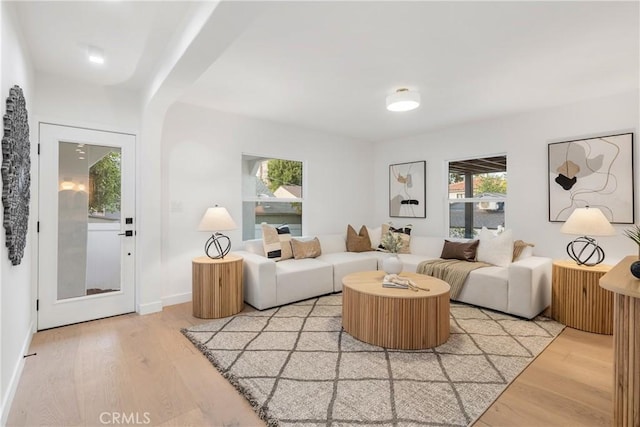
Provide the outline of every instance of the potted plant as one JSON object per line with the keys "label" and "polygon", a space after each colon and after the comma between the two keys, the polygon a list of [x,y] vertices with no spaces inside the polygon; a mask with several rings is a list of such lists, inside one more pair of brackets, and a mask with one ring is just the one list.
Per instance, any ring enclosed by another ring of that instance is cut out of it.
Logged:
{"label": "potted plant", "polygon": [[640,226],[634,224],[634,228],[630,229],[624,230],[624,234],[637,244],[639,249],[639,259],[640,257]]}
{"label": "potted plant", "polygon": [[402,262],[397,255],[401,248],[403,247],[404,243],[400,234],[389,231],[381,240],[381,244],[391,255],[383,260],[383,270],[388,274],[399,274],[402,270]]}
{"label": "potted plant", "polygon": [[[639,253],[638,257],[640,260],[640,226],[634,225],[632,229],[624,230],[624,234],[628,237],[638,245]],[[637,278],[640,278],[640,261],[635,261],[631,264],[630,269],[631,273]]]}

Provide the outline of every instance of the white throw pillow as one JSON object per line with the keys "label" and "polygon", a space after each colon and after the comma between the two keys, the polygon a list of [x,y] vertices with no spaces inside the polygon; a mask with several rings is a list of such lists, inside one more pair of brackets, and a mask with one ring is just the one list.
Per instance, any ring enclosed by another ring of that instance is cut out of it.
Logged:
{"label": "white throw pillow", "polygon": [[373,228],[371,228],[367,226],[367,230],[371,241],[372,250],[375,250],[380,245],[381,235],[381,227]]}
{"label": "white throw pillow", "polygon": [[497,266],[506,267],[512,262],[514,241],[513,242],[512,230],[506,230],[496,236],[493,232],[484,227],[483,227],[479,234],[479,238],[480,242],[478,247],[476,260]]}

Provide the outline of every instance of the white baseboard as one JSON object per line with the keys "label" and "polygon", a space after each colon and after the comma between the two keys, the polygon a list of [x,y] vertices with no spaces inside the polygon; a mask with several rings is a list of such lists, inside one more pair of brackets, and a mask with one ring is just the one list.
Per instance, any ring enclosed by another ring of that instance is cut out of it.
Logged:
{"label": "white baseboard", "polygon": [[186,293],[176,294],[164,297],[162,297],[162,303],[163,307],[178,304],[184,303],[192,301],[192,292],[188,292]]}
{"label": "white baseboard", "polygon": [[151,314],[152,313],[161,312],[162,310],[162,301],[157,301],[143,304],[139,304],[137,308],[137,313],[141,315]]}
{"label": "white baseboard", "polygon": [[20,353],[20,357],[15,366],[9,382],[6,393],[2,401],[2,405],[0,408],[0,425],[5,426],[7,422],[8,417],[15,394],[24,368],[25,362],[24,356],[28,353],[31,341],[34,333],[35,323],[32,322],[28,330],[27,336],[26,336]]}

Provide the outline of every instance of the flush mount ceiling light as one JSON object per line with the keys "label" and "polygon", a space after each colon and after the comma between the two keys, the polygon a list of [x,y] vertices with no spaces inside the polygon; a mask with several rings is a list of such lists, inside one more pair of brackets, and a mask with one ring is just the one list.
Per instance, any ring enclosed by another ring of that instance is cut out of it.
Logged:
{"label": "flush mount ceiling light", "polygon": [[94,46],[89,46],[88,49],[88,60],[93,63],[98,64],[104,64],[104,55],[103,50]]}
{"label": "flush mount ceiling light", "polygon": [[387,96],[386,101],[386,106],[389,111],[393,111],[398,112],[408,111],[412,110],[416,108],[420,105],[420,96],[419,92],[415,91],[408,91],[410,90],[405,88],[401,88],[396,90],[396,92]]}

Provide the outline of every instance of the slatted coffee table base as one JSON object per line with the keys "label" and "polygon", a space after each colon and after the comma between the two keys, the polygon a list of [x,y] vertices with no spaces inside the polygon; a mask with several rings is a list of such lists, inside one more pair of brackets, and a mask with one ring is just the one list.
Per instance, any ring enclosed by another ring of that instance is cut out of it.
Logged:
{"label": "slatted coffee table base", "polygon": [[361,293],[348,287],[343,287],[343,326],[346,332],[358,339],[367,343],[387,348],[402,349],[421,349],[434,347],[443,344],[448,340],[450,332],[449,314],[450,310],[449,291],[444,294],[427,297],[409,298],[397,298]]}

